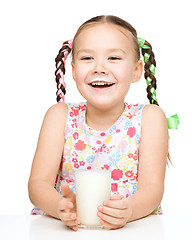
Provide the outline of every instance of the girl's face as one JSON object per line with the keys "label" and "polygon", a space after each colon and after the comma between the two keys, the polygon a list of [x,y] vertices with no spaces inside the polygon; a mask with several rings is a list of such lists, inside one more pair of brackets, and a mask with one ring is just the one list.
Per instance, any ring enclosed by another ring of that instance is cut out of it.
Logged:
{"label": "girl's face", "polygon": [[124,99],[132,82],[137,82],[141,77],[143,66],[141,60],[136,60],[133,42],[131,34],[123,28],[110,23],[96,23],[98,24],[93,24],[82,29],[75,42],[72,66],[72,73],[78,89],[82,95],[87,101],[89,103],[100,108],[104,108],[113,106],[117,106],[117,104],[124,104]]}

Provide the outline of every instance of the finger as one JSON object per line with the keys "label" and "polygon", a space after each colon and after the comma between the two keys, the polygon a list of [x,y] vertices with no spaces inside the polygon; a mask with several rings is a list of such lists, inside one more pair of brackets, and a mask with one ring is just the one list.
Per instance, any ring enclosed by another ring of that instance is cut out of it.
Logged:
{"label": "finger", "polygon": [[104,206],[101,205],[98,207],[98,211],[101,213],[117,218],[123,218],[125,214],[125,210],[117,209]]}
{"label": "finger", "polygon": [[73,194],[74,194],[72,190],[71,190],[66,182],[65,182],[61,185],[61,189],[63,197],[68,197]]}
{"label": "finger", "polygon": [[74,221],[78,218],[77,217],[75,213],[72,213],[60,212],[59,216],[61,220],[65,222],[70,221]]}
{"label": "finger", "polygon": [[80,224],[80,220],[76,215],[75,213],[70,214],[66,213],[62,213],[60,216],[60,219],[64,222],[66,226],[71,227],[75,226],[79,224]]}
{"label": "finger", "polygon": [[58,210],[61,211],[68,211],[69,212],[74,206],[72,202],[65,200],[67,199],[62,198],[58,205]]}
{"label": "finger", "polygon": [[113,201],[115,200],[110,200],[104,201],[103,205],[107,207],[118,209],[127,209],[128,207],[127,200],[128,199],[124,198],[120,200],[117,200]]}
{"label": "finger", "polygon": [[67,221],[65,222],[64,222],[66,226],[71,227],[78,226],[77,222],[76,224],[75,221]]}
{"label": "finger", "polygon": [[78,229],[78,225],[75,225],[71,228],[75,231],[79,230]]}
{"label": "finger", "polygon": [[101,218],[101,220],[102,220],[113,225],[114,225],[118,226],[123,224],[124,220],[123,218],[118,218],[107,215],[100,212],[98,212],[97,216]]}
{"label": "finger", "polygon": [[119,194],[115,194],[113,195],[112,195],[110,200],[120,200],[124,198],[124,196]]}
{"label": "finger", "polygon": [[117,226],[110,223],[106,222],[105,221],[101,219],[100,222],[103,227],[104,225],[104,228],[109,229],[117,229],[122,227],[124,226]]}

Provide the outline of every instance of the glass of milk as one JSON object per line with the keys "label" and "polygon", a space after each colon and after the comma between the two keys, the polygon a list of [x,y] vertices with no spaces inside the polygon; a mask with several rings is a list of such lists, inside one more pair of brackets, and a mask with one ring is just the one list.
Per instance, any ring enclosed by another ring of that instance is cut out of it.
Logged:
{"label": "glass of milk", "polygon": [[97,215],[97,211],[98,213],[97,207],[102,204],[105,200],[109,200],[111,196],[111,171],[107,170],[77,170],[75,173],[75,183],[76,199],[77,215],[80,219],[81,223],[80,227],[83,228],[89,229],[93,229],[102,228],[102,227],[99,221],[99,217]]}

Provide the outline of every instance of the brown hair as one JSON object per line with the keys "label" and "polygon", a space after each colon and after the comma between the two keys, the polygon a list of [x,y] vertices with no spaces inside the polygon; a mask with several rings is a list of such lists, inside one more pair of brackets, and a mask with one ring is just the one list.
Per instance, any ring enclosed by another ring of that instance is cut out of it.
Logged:
{"label": "brown hair", "polygon": [[[76,39],[77,37],[84,28],[90,25],[100,23],[110,23],[121,27],[127,30],[131,33],[133,41],[136,59],[139,60],[140,58],[140,48],[138,42],[136,29],[132,27],[133,26],[121,18],[111,15],[100,15],[102,16],[97,16],[90,19],[85,22],[81,25],[77,31],[73,40],[73,45],[72,49],[69,49],[69,47],[65,45],[65,44],[69,43],[67,41],[63,43],[63,45],[58,54],[55,60],[57,69],[56,72],[55,72],[58,91],[60,88],[65,96],[66,91],[65,87],[60,84],[59,83],[59,79],[60,75],[56,73],[60,69],[65,75],[65,68],[64,63],[62,63],[62,60],[64,53],[63,53],[66,48],[68,48],[68,53],[72,51],[72,59],[74,56],[74,50]],[[149,49],[142,49],[142,55],[144,56],[145,53],[149,53],[150,57],[147,63],[146,62],[144,68],[145,72],[144,76],[147,80],[147,77],[150,77],[152,80],[151,84],[147,87],[147,96],[151,104],[152,103],[158,105],[157,101],[152,98],[151,88],[152,90],[152,88],[156,90],[157,85],[155,76],[152,74],[150,68],[151,64],[155,65],[156,67],[156,63],[153,51],[152,52],[152,47],[149,42],[145,41],[145,45],[149,46],[151,48]],[[61,97],[57,95],[57,101],[59,102]],[[63,64],[59,64],[59,67],[57,67],[59,62]]]}
{"label": "brown hair", "polygon": [[138,60],[140,59],[140,52],[138,43],[137,38],[137,33],[135,29],[127,22],[122,19],[115,16],[109,15],[100,15],[102,16],[97,16],[90,19],[82,24],[77,31],[74,38],[74,42],[72,50],[72,56],[73,58],[73,54],[75,43],[75,41],[77,37],[84,28],[90,25],[98,23],[110,23],[121,27],[129,31],[133,36],[134,47],[135,49],[137,61]]}

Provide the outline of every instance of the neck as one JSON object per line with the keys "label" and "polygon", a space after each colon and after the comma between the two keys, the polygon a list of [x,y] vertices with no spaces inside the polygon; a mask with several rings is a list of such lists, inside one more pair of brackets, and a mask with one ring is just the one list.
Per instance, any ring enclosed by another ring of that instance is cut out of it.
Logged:
{"label": "neck", "polygon": [[124,110],[125,106],[124,101],[123,103],[115,105],[111,108],[109,109],[105,109],[97,108],[88,103],[87,102],[86,117],[86,121],[87,125],[91,127],[96,130],[105,131],[111,127],[118,119],[120,117]]}

